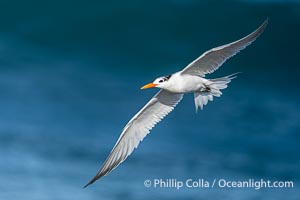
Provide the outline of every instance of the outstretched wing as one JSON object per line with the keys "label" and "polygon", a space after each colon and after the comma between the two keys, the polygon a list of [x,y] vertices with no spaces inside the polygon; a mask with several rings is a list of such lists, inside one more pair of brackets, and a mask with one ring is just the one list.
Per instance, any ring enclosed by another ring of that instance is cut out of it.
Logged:
{"label": "outstretched wing", "polygon": [[162,120],[167,114],[171,112],[180,101],[183,97],[183,94],[175,94],[164,90],[160,90],[136,115],[132,118],[124,128],[118,140],[107,158],[93,179],[90,180],[88,184],[83,187],[86,187],[94,182],[98,179],[106,175],[115,168],[127,158],[156,124]]}
{"label": "outstretched wing", "polygon": [[206,73],[211,73],[218,69],[226,60],[235,55],[240,51],[245,48],[258,38],[262,33],[266,27],[268,23],[268,19],[266,19],[260,27],[256,30],[250,34],[243,38],[234,42],[221,46],[212,49],[204,53],[181,71],[182,74],[189,74],[204,77]]}

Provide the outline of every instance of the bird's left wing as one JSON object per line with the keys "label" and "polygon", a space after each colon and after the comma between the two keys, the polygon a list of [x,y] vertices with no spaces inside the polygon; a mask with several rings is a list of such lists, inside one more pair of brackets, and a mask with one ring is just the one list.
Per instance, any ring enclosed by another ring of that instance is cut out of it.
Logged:
{"label": "bird's left wing", "polygon": [[183,97],[183,94],[179,94],[171,93],[165,90],[160,90],[136,115],[132,118],[124,128],[118,140],[107,158],[93,179],[90,180],[88,184],[83,187],[86,187],[94,182],[98,179],[106,175],[115,168],[127,158],[156,124],[162,120],[167,114],[171,112],[180,101]]}
{"label": "bird's left wing", "polygon": [[261,26],[250,34],[243,38],[234,42],[221,46],[212,49],[202,54],[202,55],[192,62],[181,71],[182,74],[189,74],[204,77],[206,73],[211,73],[218,69],[225,61],[236,54],[240,51],[245,48],[258,38],[262,33],[266,27],[268,23],[268,19],[266,20],[265,20]]}

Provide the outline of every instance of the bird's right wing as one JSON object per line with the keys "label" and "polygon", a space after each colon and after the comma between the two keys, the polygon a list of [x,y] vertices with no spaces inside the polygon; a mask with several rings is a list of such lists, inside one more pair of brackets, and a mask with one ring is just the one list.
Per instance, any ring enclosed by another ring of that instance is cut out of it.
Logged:
{"label": "bird's right wing", "polygon": [[225,61],[236,54],[240,51],[245,48],[249,45],[259,37],[266,27],[268,23],[268,19],[264,21],[264,22],[259,28],[250,34],[243,38],[234,42],[221,46],[217,47],[205,52],[199,57],[192,62],[181,71],[182,74],[188,74],[193,75],[200,76],[204,77],[206,73],[211,73],[218,69]]}
{"label": "bird's right wing", "polygon": [[132,118],[124,128],[119,138],[114,147],[105,161],[93,179],[90,180],[88,184],[83,187],[86,187],[94,182],[98,179],[106,175],[115,168],[127,158],[156,124],[162,120],[168,113],[170,113],[183,97],[183,94],[177,94],[169,92],[165,90],[160,90],[136,115]]}

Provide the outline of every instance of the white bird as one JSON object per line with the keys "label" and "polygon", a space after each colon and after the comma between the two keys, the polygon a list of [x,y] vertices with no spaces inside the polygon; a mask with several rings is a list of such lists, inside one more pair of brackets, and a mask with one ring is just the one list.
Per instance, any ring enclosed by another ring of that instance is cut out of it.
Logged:
{"label": "white bird", "polygon": [[220,90],[226,88],[228,83],[234,78],[236,77],[235,74],[215,79],[208,79],[204,78],[206,74],[210,74],[216,70],[229,58],[233,56],[256,40],[261,35],[268,23],[268,19],[266,19],[260,27],[252,33],[241,39],[231,43],[211,49],[212,50],[207,51],[188,65],[182,70],[171,75],[157,78],[152,82],[142,87],[141,89],[151,88],[155,87],[161,89],[126,125],[112,150],[103,164],[95,176],[84,187],[84,188],[93,183],[100,178],[106,175],[114,169],[128,157],[155,125],[159,122],[169,113],[170,113],[181,100],[186,93],[194,93],[194,99],[196,110],[196,112],[200,106],[201,110],[208,102],[213,100],[213,97],[220,97],[222,93]]}

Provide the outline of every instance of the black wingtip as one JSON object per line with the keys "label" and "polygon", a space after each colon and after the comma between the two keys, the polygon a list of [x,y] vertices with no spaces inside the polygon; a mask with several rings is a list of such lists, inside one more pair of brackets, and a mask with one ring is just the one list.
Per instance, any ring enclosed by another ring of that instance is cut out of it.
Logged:
{"label": "black wingtip", "polygon": [[88,183],[82,187],[84,188],[82,189],[84,189],[90,185],[92,183]]}
{"label": "black wingtip", "polygon": [[95,179],[92,179],[92,180],[88,182],[84,187],[83,185],[83,189],[84,189],[95,182]]}
{"label": "black wingtip", "polygon": [[84,186],[83,187],[82,189],[85,189],[89,184],[87,184]]}
{"label": "black wingtip", "polygon": [[267,26],[269,22],[269,17],[267,17],[261,25],[256,31],[257,31],[259,35],[264,31]]}

